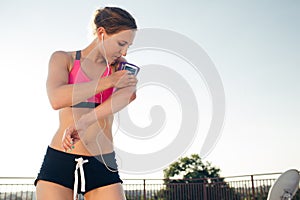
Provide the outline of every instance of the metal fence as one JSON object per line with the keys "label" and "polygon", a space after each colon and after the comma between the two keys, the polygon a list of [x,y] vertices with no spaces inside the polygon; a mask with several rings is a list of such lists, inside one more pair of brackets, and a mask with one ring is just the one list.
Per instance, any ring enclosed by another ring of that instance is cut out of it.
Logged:
{"label": "metal fence", "polygon": [[33,184],[34,178],[28,177],[0,177],[0,200],[31,200],[35,199],[35,187]]}
{"label": "metal fence", "polygon": [[[261,174],[238,176],[227,177],[211,179],[195,179],[175,180],[177,179],[167,180],[150,179],[140,180],[125,180],[124,184],[127,200],[266,200],[268,195],[269,189],[281,173],[271,173],[267,174]],[[298,191],[292,200],[300,200],[300,192]]]}
{"label": "metal fence", "polygon": [[[280,174],[281,173],[273,173],[271,174],[263,174],[240,176],[228,177],[212,179],[188,179],[184,180],[180,179],[170,179],[166,180],[158,179],[124,179],[123,185],[127,199],[128,200],[266,200],[270,188]],[[33,184],[34,178],[14,177],[0,177],[0,200],[35,200],[35,188]],[[300,200],[300,195],[298,191],[292,200]],[[80,199],[84,199],[82,195]]]}

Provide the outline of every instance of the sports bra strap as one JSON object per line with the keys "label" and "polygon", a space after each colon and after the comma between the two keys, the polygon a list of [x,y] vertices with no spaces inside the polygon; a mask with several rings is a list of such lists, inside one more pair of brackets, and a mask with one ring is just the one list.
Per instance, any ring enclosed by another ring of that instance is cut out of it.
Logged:
{"label": "sports bra strap", "polygon": [[80,60],[81,56],[81,51],[79,50],[77,51],[76,52],[76,58],[74,59],[79,60]]}

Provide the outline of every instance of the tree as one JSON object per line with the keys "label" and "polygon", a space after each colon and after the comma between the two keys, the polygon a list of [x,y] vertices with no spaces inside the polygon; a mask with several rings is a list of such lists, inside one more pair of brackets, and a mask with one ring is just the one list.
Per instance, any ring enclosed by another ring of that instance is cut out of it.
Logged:
{"label": "tree", "polygon": [[173,163],[169,167],[163,171],[165,180],[166,189],[165,189],[159,193],[162,193],[166,200],[191,200],[212,199],[216,199],[220,200],[227,199],[238,199],[233,189],[231,189],[227,183],[220,176],[220,169],[216,167],[212,166],[212,164],[208,162],[203,162],[198,154],[193,154],[189,157],[184,157]]}
{"label": "tree", "polygon": [[181,158],[177,161],[171,164],[168,168],[164,170],[164,178],[167,179],[172,179],[176,178],[183,179],[195,179],[199,180],[200,179],[204,179],[213,178],[212,181],[215,181],[215,179],[220,177],[220,169],[216,167],[213,167],[211,163],[207,162],[203,163],[199,155],[197,154],[193,154],[189,157],[185,157]]}

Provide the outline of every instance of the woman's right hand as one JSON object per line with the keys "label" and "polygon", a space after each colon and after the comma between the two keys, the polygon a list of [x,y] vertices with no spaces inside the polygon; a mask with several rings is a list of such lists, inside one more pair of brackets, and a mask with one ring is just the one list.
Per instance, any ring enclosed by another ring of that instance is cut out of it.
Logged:
{"label": "woman's right hand", "polygon": [[88,124],[81,118],[75,123],[77,124],[72,124],[67,128],[65,129],[64,134],[62,140],[62,146],[65,151],[67,151],[71,150],[76,147],[74,145],[83,137],[86,130],[88,126]]}
{"label": "woman's right hand", "polygon": [[77,129],[76,129],[75,125],[72,125],[70,126],[66,129],[65,130],[62,140],[62,146],[65,151],[69,151],[73,149],[74,148],[74,144],[80,140],[80,137]]}
{"label": "woman's right hand", "polygon": [[115,72],[109,76],[110,79],[115,88],[122,88],[130,86],[135,86],[137,84],[137,80],[136,76],[131,74],[126,70],[120,70]]}

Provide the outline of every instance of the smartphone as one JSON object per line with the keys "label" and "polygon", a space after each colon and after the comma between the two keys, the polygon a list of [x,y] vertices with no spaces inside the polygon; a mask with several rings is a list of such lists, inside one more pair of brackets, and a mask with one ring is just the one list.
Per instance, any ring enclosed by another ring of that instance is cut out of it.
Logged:
{"label": "smartphone", "polygon": [[130,72],[131,74],[136,75],[137,75],[140,69],[139,67],[133,64],[126,62],[121,62],[119,65],[118,70],[126,70]]}

